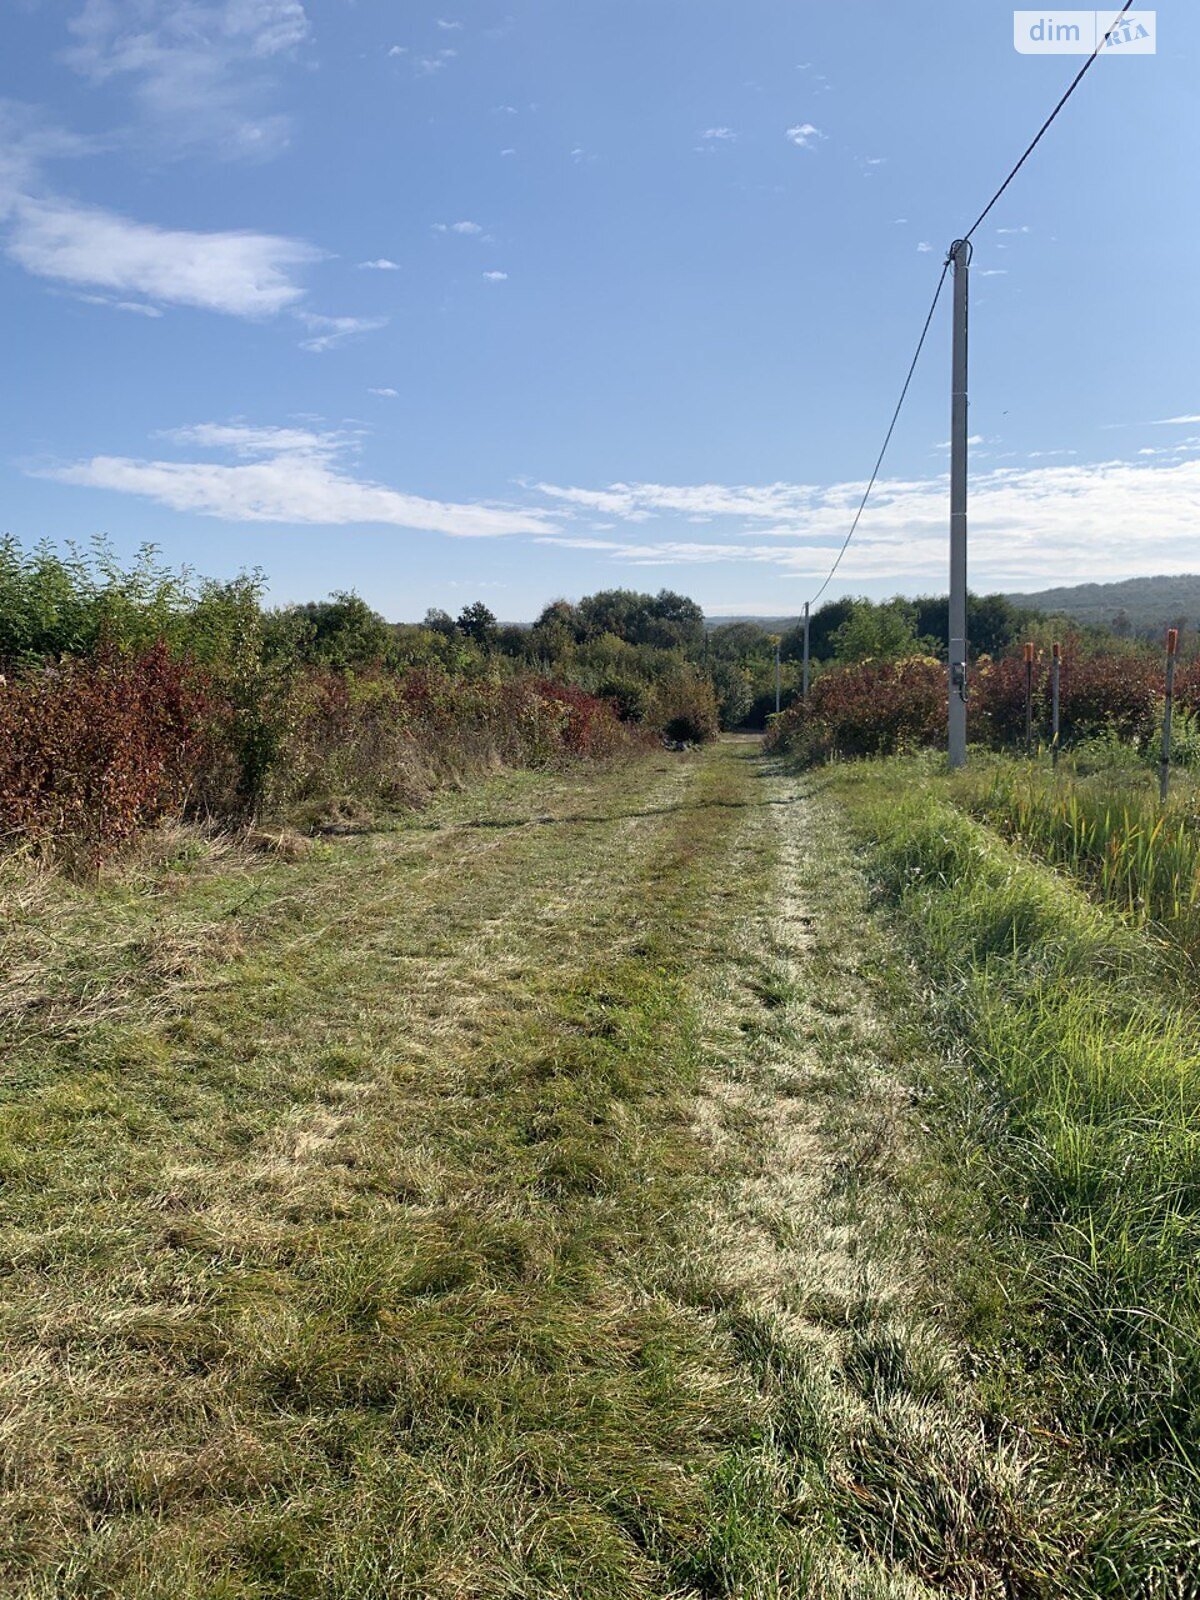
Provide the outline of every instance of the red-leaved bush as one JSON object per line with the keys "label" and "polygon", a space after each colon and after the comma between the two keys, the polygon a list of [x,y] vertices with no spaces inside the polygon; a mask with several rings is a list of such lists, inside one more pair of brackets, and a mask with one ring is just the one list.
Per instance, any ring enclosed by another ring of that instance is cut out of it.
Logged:
{"label": "red-leaved bush", "polygon": [[[888,755],[907,748],[941,745],[946,735],[947,668],[928,657],[894,662],[870,662],[831,670],[816,680],[807,703],[797,702],[771,723],[767,747],[785,750],[810,763],[839,756]],[[1163,668],[1151,658],[1133,654],[1065,655],[1060,683],[1061,737],[1064,744],[1107,730],[1133,744],[1142,744],[1154,733],[1163,689]],[[1026,663],[1020,658],[985,659],[971,670],[967,729],[971,740],[1000,750],[1019,744],[1025,736]],[[1034,663],[1033,720],[1036,739],[1050,738],[1050,667],[1045,659]],[[1180,677],[1181,702],[1200,705],[1200,668]]]}
{"label": "red-leaved bush", "polygon": [[826,671],[813,684],[807,701],[797,701],[769,725],[766,748],[784,750],[816,763],[834,755],[849,756],[891,755],[908,748],[937,743],[944,737],[946,722],[946,668],[934,659],[922,657],[896,661],[873,661]]}
{"label": "red-leaved bush", "polygon": [[631,741],[611,705],[576,688],[535,677],[469,679],[433,671],[348,673],[318,668],[236,685],[236,693],[220,692],[214,680],[156,647],[138,656],[111,652],[40,669],[0,686],[0,843],[42,842],[94,860],[161,818],[191,809],[230,819],[332,794],[410,804],[473,771],[502,766],[544,766],[561,760],[606,758]]}
{"label": "red-leaved bush", "polygon": [[106,652],[91,660],[70,660],[9,683],[0,683],[0,840],[56,841],[91,854],[120,843],[169,812],[181,809],[195,780],[211,757],[218,709],[207,681],[158,646],[133,659]]}

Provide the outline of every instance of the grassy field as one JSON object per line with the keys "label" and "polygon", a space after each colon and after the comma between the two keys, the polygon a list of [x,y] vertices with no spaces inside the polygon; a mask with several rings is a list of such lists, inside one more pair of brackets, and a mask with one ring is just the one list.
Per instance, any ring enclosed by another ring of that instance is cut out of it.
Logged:
{"label": "grassy field", "polygon": [[[912,805],[894,807],[887,773],[797,778],[763,760],[752,740],[559,775],[512,774],[443,798],[426,812],[311,841],[285,835],[231,843],[170,831],[96,885],[4,867],[0,1201],[0,1591],[22,1598],[118,1596],[163,1600],[440,1597],[821,1597],[849,1600],[1189,1593],[1191,1224],[1181,1162],[1191,1107],[1170,1067],[1190,1024],[1140,976],[1141,939],[1019,859],[911,772]],[[1130,1089],[1086,1033],[1092,1004],[1128,1055],[1152,1022],[1156,1056]],[[988,927],[960,943],[939,898],[971,889]],[[1037,1033],[1025,985],[1061,981],[1068,996]],[[1054,1066],[1068,1026],[1092,1049],[1088,1079]],[[1118,1270],[1129,1314],[1095,1315]],[[941,996],[919,1026],[924,984]]]}
{"label": "grassy field", "polygon": [[[1013,761],[950,781],[924,762],[849,767],[820,781],[852,825],[898,951],[880,967],[900,1010],[909,1005],[911,1030],[935,1046],[921,1089],[945,1174],[956,1170],[979,1237],[968,1261],[955,1260],[956,1234],[943,1233],[950,1313],[981,1362],[983,1388],[996,1412],[1064,1440],[1077,1470],[1048,1491],[1046,1503],[1094,1478],[1094,1485],[1064,1519],[1093,1517],[1087,1593],[1148,1595],[1200,1593],[1200,1436],[1195,1401],[1200,1372],[1200,1009],[1183,944],[1191,931],[1190,872],[1179,864],[1191,841],[1186,799],[1162,818],[1149,792],[1154,779],[1057,784]],[[928,985],[918,1007],[912,1004],[913,981]]]}

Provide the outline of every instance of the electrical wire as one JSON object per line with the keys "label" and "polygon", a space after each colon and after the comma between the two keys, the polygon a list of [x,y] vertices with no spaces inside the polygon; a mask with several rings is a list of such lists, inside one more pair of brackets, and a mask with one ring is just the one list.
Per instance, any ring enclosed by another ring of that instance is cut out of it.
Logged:
{"label": "electrical wire", "polygon": [[[1005,192],[1058,116],[1098,57],[1114,28],[1110,28],[1087,59],[1070,85],[1025,151],[964,237],[968,242]],[[1124,16],[1132,7],[1136,0],[1126,0],[1118,16]]]}
{"label": "electrical wire", "polygon": [[832,580],[855,532],[875,483],[896,426],[929,331],[950,264],[950,257],[945,262],[913,357],[875,465],[845,540],[825,580],[808,603],[810,611]]}
{"label": "electrical wire", "polygon": [[[806,607],[810,611],[829,586],[856,531],[874,486],[900,415],[936,309],[951,261],[948,255],[943,267],[925,323],[873,471],[846,537],[828,574]],[[1114,29],[1110,28],[1099,42],[1024,152],[961,240],[967,244],[1009,187],[1091,68]],[[1131,10],[1136,0],[1126,0],[1113,24]]]}

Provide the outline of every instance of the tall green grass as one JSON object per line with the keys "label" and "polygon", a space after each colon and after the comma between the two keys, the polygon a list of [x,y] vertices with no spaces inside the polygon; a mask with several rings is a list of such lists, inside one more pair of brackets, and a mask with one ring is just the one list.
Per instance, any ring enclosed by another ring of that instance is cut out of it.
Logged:
{"label": "tall green grass", "polygon": [[[940,1039],[947,1067],[926,1087],[937,1108],[929,1120],[947,1131],[945,1161],[984,1207],[984,1239],[958,1266],[963,1327],[985,1353],[981,1369],[996,1389],[996,1405],[1069,1440],[1082,1475],[1096,1474],[1100,1503],[1120,1503],[1094,1556],[1093,1592],[1116,1595],[1200,1593],[1200,1231],[1200,1019],[1192,1002],[1162,983],[1160,956],[1143,936],[1048,869],[1007,846],[952,803],[939,780],[914,768],[906,790],[893,764],[846,771],[834,780],[902,943],[929,983],[928,1006],[916,1025]],[[1122,847],[1163,863],[1155,880],[1155,909],[1186,901],[1171,881],[1191,860],[1167,856],[1166,828]],[[1061,812],[1062,848],[1092,849],[1086,814]],[[1120,904],[1122,877],[1115,867],[1110,882]]]}
{"label": "tall green grass", "polygon": [[1048,862],[1066,870],[1138,927],[1155,926],[1195,958],[1200,958],[1200,812],[1195,784],[1184,778],[1166,807],[1160,804],[1154,783],[1145,773],[1103,772],[1087,776],[1059,775],[1007,761],[966,776],[955,783],[953,794],[968,810]]}

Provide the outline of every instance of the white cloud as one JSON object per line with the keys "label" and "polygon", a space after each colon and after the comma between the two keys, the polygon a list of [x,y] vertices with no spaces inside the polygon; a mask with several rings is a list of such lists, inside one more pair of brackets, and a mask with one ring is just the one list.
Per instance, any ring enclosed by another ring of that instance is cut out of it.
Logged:
{"label": "white cloud", "polygon": [[399,264],[387,258],[379,258],[358,263],[360,269],[382,271],[396,271],[400,270]]}
{"label": "white cloud", "polygon": [[922,241],[917,244],[916,248],[919,253],[929,253],[933,251],[933,245],[927,241]]}
{"label": "white cloud", "polygon": [[1200,422],[1200,414],[1184,414],[1177,416],[1156,420],[1149,425],[1160,426],[1194,425]]}
{"label": "white cloud", "polygon": [[167,229],[133,221],[115,213],[62,200],[24,198],[16,202],[7,253],[30,273],[61,282],[142,295],[153,301],[197,307],[243,317],[268,317],[296,303],[304,292],[294,277],[295,270],[320,258],[320,252],[300,241],[275,235],[235,232],[204,233]]}
{"label": "white cloud", "polygon": [[408,48],[397,44],[390,47],[387,53],[389,57],[400,57],[408,54]]}
{"label": "white cloud", "polygon": [[463,27],[462,21],[442,19],[437,19],[437,27],[442,30],[447,31],[461,31]]}
{"label": "white cloud", "polygon": [[84,303],[108,307],[122,312],[136,314],[152,319],[159,319],[164,315],[160,308],[144,302],[120,300],[108,296],[79,292],[72,297]]}
{"label": "white cloud", "polygon": [[699,136],[705,142],[736,142],[737,135],[735,131],[728,127],[718,126],[703,131]]}
{"label": "white cloud", "polygon": [[493,271],[485,271],[482,276],[486,281],[493,282],[502,282],[508,280],[508,273],[501,271],[491,270]]}
{"label": "white cloud", "polygon": [[516,149],[512,147],[505,147],[500,152],[501,157],[511,157],[516,155],[517,153]]}
{"label": "white cloud", "polygon": [[296,429],[258,428],[237,424],[203,424],[171,434],[178,443],[222,450],[234,456],[234,462],[144,460],[104,455],[37,474],[60,482],[140,496],[177,511],[214,517],[229,522],[340,526],[389,526],[460,537],[537,536],[555,532],[554,525],[541,511],[486,504],[459,504],[423,498],[353,476],[339,456],[354,443],[343,436]]}
{"label": "white cloud", "polygon": [[[972,477],[971,502],[973,581],[991,586],[1036,588],[1048,583],[1118,578],[1152,570],[1188,570],[1194,563],[1194,529],[1200,519],[1200,460],[1161,463],[1117,460],[1099,463],[995,469]],[[617,484],[601,491],[541,484],[540,491],[566,507],[605,514],[636,525],[665,512],[733,518],[733,526],[713,543],[610,541],[613,558],[637,565],[689,564],[694,562],[765,563],[806,582],[823,575],[841,543],[865,484],[851,481],[822,487],[787,484],[760,486]],[[945,584],[948,478],[880,481],[842,569],[849,582],[878,578],[902,585]]]}
{"label": "white cloud", "polygon": [[64,56],[69,65],[96,84],[121,78],[130,82],[143,117],[153,133],[155,148],[214,143],[224,155],[257,157],[271,155],[288,143],[288,118],[265,110],[273,89],[277,63],[295,53],[308,37],[309,25],[302,0],[87,0],[69,26],[75,42]]}
{"label": "white cloud", "polygon": [[228,451],[241,458],[255,458],[295,454],[330,458],[355,446],[355,436],[338,431],[315,432],[309,429],[273,426],[254,426],[236,421],[228,424],[204,423],[162,430],[156,436],[181,444]]}
{"label": "white cloud", "polygon": [[398,398],[400,393],[397,389],[390,387],[377,387],[368,389],[369,393],[377,397]]}
{"label": "white cloud", "polygon": [[362,333],[374,331],[386,325],[387,318],[366,318],[351,316],[332,316],[297,310],[293,314],[310,332],[310,337],[301,341],[301,348],[312,352],[321,353],[340,345],[348,339]]}
{"label": "white cloud", "polygon": [[790,126],[786,131],[786,138],[799,148],[811,148],[815,140],[821,140],[826,136],[816,127],[809,122]]}
{"label": "white cloud", "polygon": [[999,228],[995,229],[998,235],[1027,235],[1033,232],[1031,227],[1027,225],[1020,226]]}
{"label": "white cloud", "polygon": [[463,236],[482,236],[484,232],[483,227],[474,221],[463,220],[451,224],[439,223],[433,224],[433,231],[444,234],[451,233]]}
{"label": "white cloud", "polygon": [[985,268],[978,271],[977,276],[982,278],[1005,275],[1008,275],[1008,269]]}

